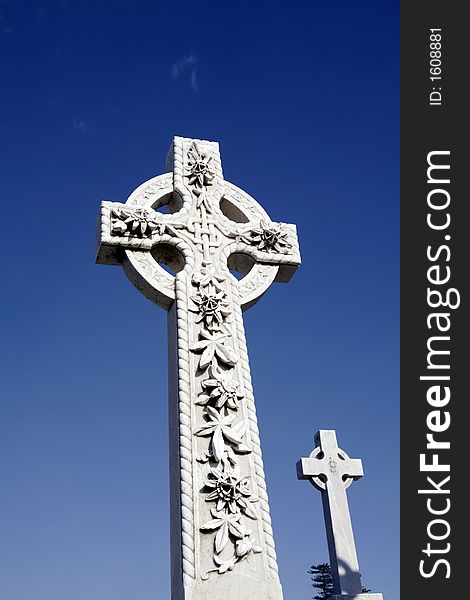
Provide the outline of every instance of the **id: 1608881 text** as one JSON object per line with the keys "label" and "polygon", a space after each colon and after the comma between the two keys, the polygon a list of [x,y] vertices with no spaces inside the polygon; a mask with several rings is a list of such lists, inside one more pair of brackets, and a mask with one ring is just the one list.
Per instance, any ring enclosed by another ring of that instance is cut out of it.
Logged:
{"label": "id: 1608881 text", "polygon": [[432,106],[441,106],[442,102],[442,89],[441,85],[442,73],[442,63],[441,59],[442,55],[442,46],[441,42],[442,38],[441,33],[441,29],[429,29],[429,66],[430,80],[432,84],[432,89],[429,96],[429,104]]}

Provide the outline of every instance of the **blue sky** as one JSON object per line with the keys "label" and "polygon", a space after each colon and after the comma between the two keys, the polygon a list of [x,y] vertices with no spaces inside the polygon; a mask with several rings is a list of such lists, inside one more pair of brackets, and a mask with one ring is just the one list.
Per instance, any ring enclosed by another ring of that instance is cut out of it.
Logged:
{"label": "blue sky", "polygon": [[169,597],[169,547],[166,380],[166,314],[139,295],[119,269],[94,265],[95,221],[101,199],[124,200],[137,185],[163,171],[166,152],[174,134],[220,141],[225,177],[254,196],[274,219],[297,223],[303,263],[289,285],[275,285],[245,317],[281,577],[286,600],[312,597],[308,565],[328,560],[320,494],[306,482],[297,482],[294,463],[312,449],[314,430],[334,427],[343,450],[364,460],[365,477],[348,490],[364,584],[391,600],[398,598],[399,403],[398,374],[399,56],[398,1],[323,2],[313,1],[258,2],[32,1],[24,3],[0,0],[1,138],[0,181],[4,219],[3,223],[0,448],[0,596],[6,600],[149,600]]}

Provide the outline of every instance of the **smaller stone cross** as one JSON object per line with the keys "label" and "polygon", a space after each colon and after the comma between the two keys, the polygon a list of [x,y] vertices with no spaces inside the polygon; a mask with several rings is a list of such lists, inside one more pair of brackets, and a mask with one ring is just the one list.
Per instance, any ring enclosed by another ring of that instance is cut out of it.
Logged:
{"label": "smaller stone cross", "polygon": [[357,598],[363,600],[382,600],[382,594],[362,594],[362,586],[347,498],[346,490],[352,482],[363,476],[362,460],[358,459],[352,459],[342,450],[338,447],[335,430],[319,430],[315,435],[314,442],[315,448],[308,458],[301,458],[297,464],[297,473],[298,479],[308,479],[318,489],[322,492],[322,498],[329,553],[335,595],[335,599]]}

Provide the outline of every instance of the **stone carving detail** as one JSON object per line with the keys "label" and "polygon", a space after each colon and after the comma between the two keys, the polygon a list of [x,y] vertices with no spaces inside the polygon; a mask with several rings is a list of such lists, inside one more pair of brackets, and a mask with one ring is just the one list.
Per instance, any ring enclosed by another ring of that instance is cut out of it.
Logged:
{"label": "stone carving detail", "polygon": [[251,221],[256,221],[256,216],[259,217],[258,208],[255,204],[245,193],[241,193],[233,184],[228,185],[230,186],[226,186],[228,189],[228,200],[234,199],[238,204],[242,206],[245,211],[249,213]]}
{"label": "stone carving detail", "polygon": [[238,392],[239,385],[232,377],[231,373],[220,369],[214,364],[209,367],[209,372],[210,378],[202,381],[202,385],[204,392],[200,394],[196,404],[205,406],[211,404],[218,409],[223,407],[238,410],[239,402],[244,396]]}
{"label": "stone carving detail", "polygon": [[197,199],[196,208],[200,208],[203,204],[208,213],[212,212],[211,199],[207,187],[211,185],[215,177],[215,173],[211,166],[212,157],[205,152],[200,150],[196,142],[193,142],[187,153],[187,171],[186,176],[188,179],[188,185],[194,195]]}
{"label": "stone carving detail", "polygon": [[161,196],[163,189],[172,187],[173,177],[173,173],[166,173],[168,174],[161,175],[151,183],[144,186],[138,190],[138,193],[134,193],[126,203],[130,205],[135,205],[144,204],[148,206],[154,200]]}
{"label": "stone carving detail", "polygon": [[287,253],[292,248],[292,244],[288,240],[288,233],[284,229],[282,224],[273,223],[269,224],[261,220],[259,228],[253,228],[251,231],[252,243],[257,244],[258,249],[266,252]]}
{"label": "stone carving detail", "polygon": [[246,293],[246,292],[250,292],[264,285],[265,281],[269,280],[271,273],[271,266],[260,266],[257,273],[256,273],[255,277],[251,278],[247,281],[242,283],[242,291]]}
{"label": "stone carving detail", "polygon": [[162,189],[169,186],[171,184],[172,176],[171,173],[168,177],[164,178],[157,182],[153,183],[144,189],[143,194],[143,198],[147,201],[152,200],[156,196],[160,194]]}
{"label": "stone carving detail", "polygon": [[[250,477],[241,477],[236,455],[251,453],[251,449],[243,442],[248,425],[247,420],[242,418],[235,422],[244,396],[239,391],[239,384],[234,377],[233,368],[239,357],[225,344],[231,336],[221,330],[231,313],[223,285],[225,281],[206,270],[193,276],[192,285],[198,288],[198,293],[190,298],[194,305],[189,309],[197,314],[195,321],[201,328],[199,332],[200,340],[190,347],[191,352],[202,352],[198,369],[207,370],[209,377],[201,381],[202,391],[195,403],[203,406],[204,424],[194,431],[195,436],[209,438],[208,450],[197,460],[204,463],[209,461],[209,469],[203,493],[208,493],[206,502],[216,502],[216,506],[210,510],[213,519],[199,527],[202,532],[215,532],[213,558],[216,567],[203,573],[202,578],[206,579],[210,572],[224,573],[233,569],[236,563],[253,553],[261,552],[242,517],[257,520],[257,513],[250,504],[258,499],[252,497]],[[225,551],[228,543],[232,543],[232,554],[227,556]]]}
{"label": "stone carving detail", "polygon": [[[251,553],[259,553],[263,550],[255,544],[255,539],[251,537],[251,531],[242,520],[242,514],[252,519],[258,518],[249,503],[253,501],[248,477],[241,478],[236,468],[231,472],[223,471],[217,468],[211,468],[204,486],[211,491],[205,500],[217,503],[215,508],[211,509],[212,519],[200,527],[201,531],[216,531],[214,542],[214,561],[217,567],[206,572],[202,577],[207,579],[209,572],[216,571],[221,574],[233,569],[236,563],[245,558]],[[230,541],[234,545],[233,555],[225,560],[221,559],[220,555]]]}
{"label": "stone carving detail", "polygon": [[203,322],[209,331],[220,330],[220,326],[224,319],[230,314],[231,310],[226,299],[226,295],[224,291],[210,291],[200,291],[191,297],[192,306],[189,307],[189,310],[197,313],[196,323]]}
{"label": "stone carving detail", "polygon": [[217,463],[224,462],[234,462],[233,455],[230,451],[229,445],[232,445],[235,452],[241,453],[252,452],[249,448],[243,444],[243,438],[245,434],[247,426],[247,421],[240,421],[234,426],[233,422],[236,417],[234,414],[224,415],[222,411],[210,406],[206,406],[204,410],[204,414],[206,418],[204,425],[195,431],[195,435],[200,436],[211,436],[210,447],[211,453],[207,456],[213,456]]}
{"label": "stone carving detail", "polygon": [[190,350],[194,352],[202,352],[202,353],[199,363],[199,369],[204,370],[215,360],[217,365],[218,360],[227,365],[232,366],[236,363],[238,359],[233,350],[226,346],[225,345],[225,341],[229,336],[225,334],[217,333],[212,333],[202,330],[199,335],[201,339],[190,347]]}
{"label": "stone carving detail", "polygon": [[166,228],[165,224],[159,220],[159,215],[154,211],[151,212],[145,208],[135,207],[127,207],[124,206],[116,208],[112,208],[111,215],[111,231],[113,235],[128,237],[132,236],[139,237],[149,237],[154,233],[163,234]]}
{"label": "stone carving detail", "polygon": [[174,289],[174,284],[173,277],[165,272],[157,263],[154,263],[153,259],[149,259],[147,254],[136,254],[134,257],[135,262],[139,265],[139,267],[147,276],[150,281],[157,281],[159,285],[171,291]]}

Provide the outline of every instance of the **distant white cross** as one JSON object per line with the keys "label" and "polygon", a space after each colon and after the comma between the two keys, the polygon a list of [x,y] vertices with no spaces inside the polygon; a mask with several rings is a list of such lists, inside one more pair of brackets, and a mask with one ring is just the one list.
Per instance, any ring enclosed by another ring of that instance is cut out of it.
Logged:
{"label": "distant white cross", "polygon": [[328,545],[335,594],[352,595],[361,594],[362,588],[361,580],[346,492],[347,487],[354,481],[363,476],[362,460],[358,459],[352,459],[342,450],[338,447],[335,430],[320,430],[315,435],[315,448],[308,458],[301,458],[297,464],[297,471],[298,479],[309,479],[315,487],[322,492],[322,498]]}

